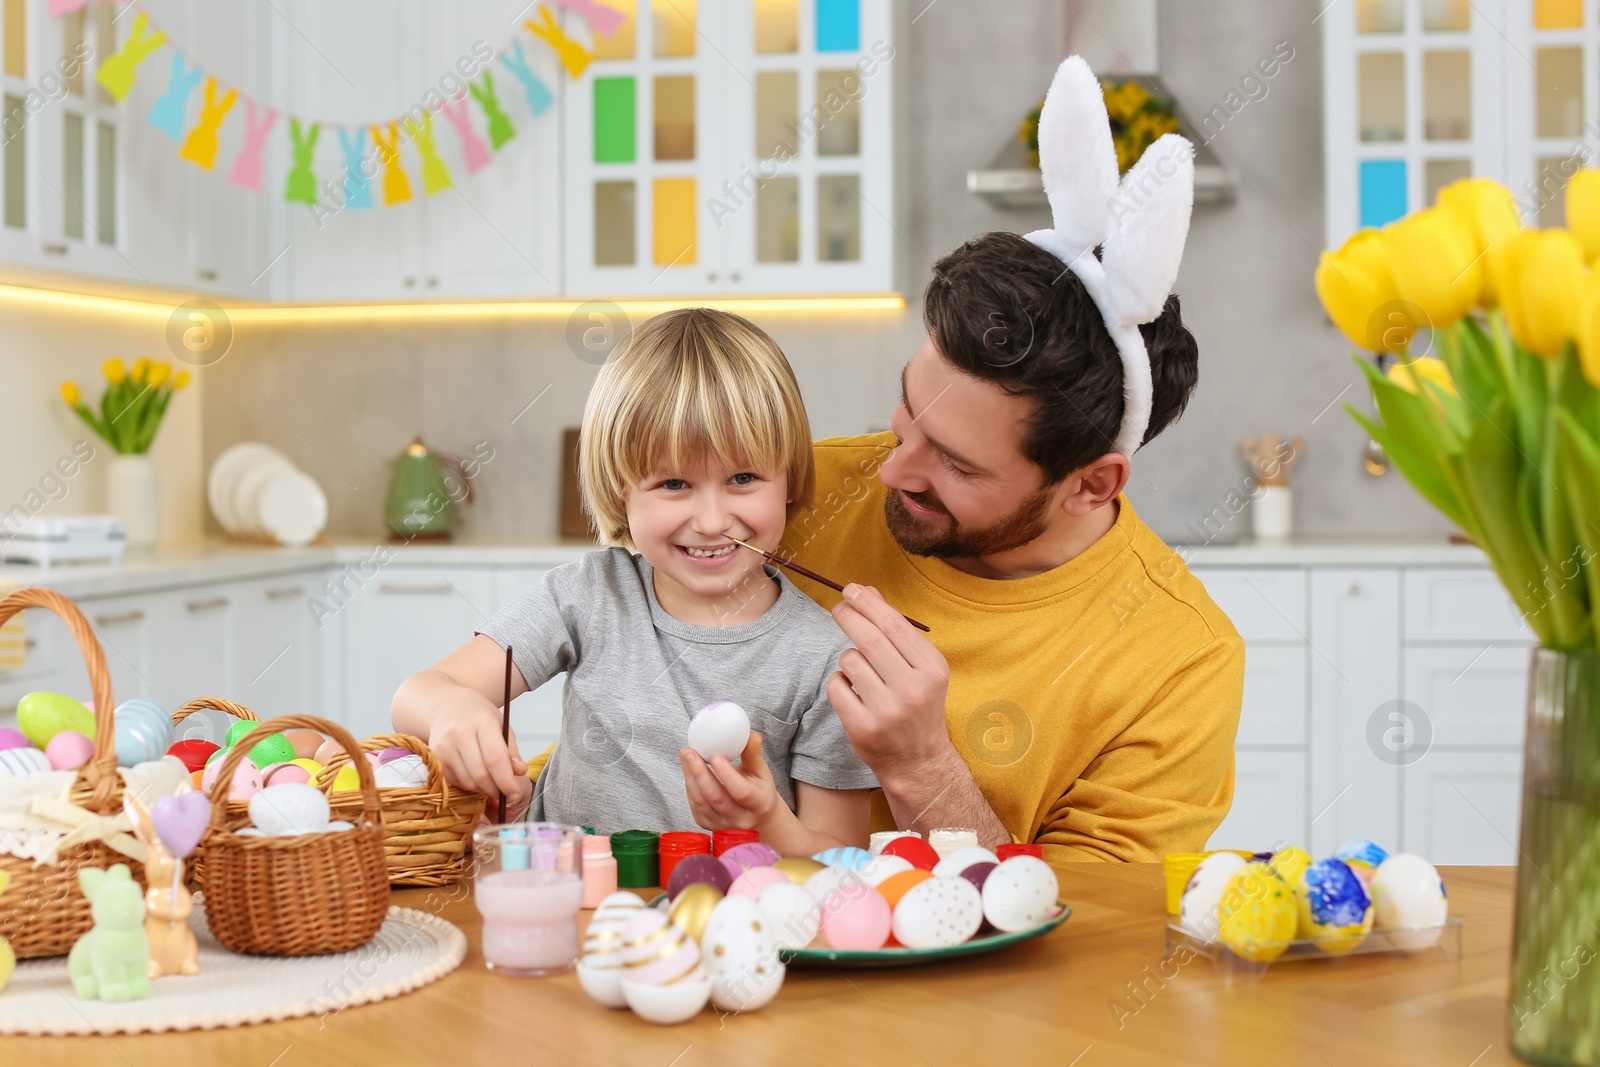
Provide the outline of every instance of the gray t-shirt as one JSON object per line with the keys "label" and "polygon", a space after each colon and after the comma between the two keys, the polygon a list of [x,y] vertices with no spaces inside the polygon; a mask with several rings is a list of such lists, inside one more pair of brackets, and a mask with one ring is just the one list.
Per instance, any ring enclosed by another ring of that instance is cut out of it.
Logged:
{"label": "gray t-shirt", "polygon": [[479,629],[503,648],[512,645],[514,661],[531,689],[566,671],[560,739],[539,780],[531,818],[592,826],[603,835],[627,829],[694,830],[679,758],[692,714],[713,700],[732,700],[748,712],[782,800],[795,808],[794,779],[833,789],[875,788],[878,783],[853,750],[825,691],[826,681],[849,642],[830,615],[770,566],[764,570],[781,587],[778,600],[762,617],[737,626],[711,627],[690,624],[667,614],[657,601],[649,562],[615,546],[553,569]]}

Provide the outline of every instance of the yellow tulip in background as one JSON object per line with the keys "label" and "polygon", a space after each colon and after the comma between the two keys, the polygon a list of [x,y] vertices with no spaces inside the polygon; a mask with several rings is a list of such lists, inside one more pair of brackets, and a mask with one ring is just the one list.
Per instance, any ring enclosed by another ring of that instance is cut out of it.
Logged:
{"label": "yellow tulip in background", "polygon": [[[1600,651],[1600,388],[1600,170],[1582,170],[1570,181],[1564,196],[1571,228],[1524,229],[1509,191],[1486,178],[1463,179],[1440,190],[1436,204],[1376,230],[1365,229],[1319,260],[1314,285],[1330,317],[1357,346],[1381,359],[1358,358],[1378,410],[1375,418],[1347,406],[1412,485],[1486,552],[1503,582],[1544,646],[1563,651]],[[1397,299],[1423,317],[1417,333],[1376,331],[1371,324],[1388,318]]]}
{"label": "yellow tulip in background", "polygon": [[1394,353],[1402,351],[1411,340],[1417,325],[1399,305],[1400,294],[1389,266],[1389,253],[1384,241],[1376,230],[1360,230],[1336,252],[1322,252],[1314,280],[1317,293],[1332,320],[1358,348]]}
{"label": "yellow tulip in background", "polygon": [[61,398],[78,416],[119,454],[140,454],[148,452],[174,393],[185,388],[190,382],[189,372],[183,369],[174,375],[172,364],[140,356],[129,369],[119,356],[103,361],[101,371],[107,383],[96,412],[83,403],[79,388],[75,382],[64,382],[60,387]]}

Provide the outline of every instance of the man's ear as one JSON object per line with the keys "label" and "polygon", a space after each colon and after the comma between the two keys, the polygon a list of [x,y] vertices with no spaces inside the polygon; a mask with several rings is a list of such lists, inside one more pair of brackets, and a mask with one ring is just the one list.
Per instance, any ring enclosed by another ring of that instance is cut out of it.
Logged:
{"label": "man's ear", "polygon": [[1125,487],[1131,475],[1131,464],[1128,457],[1118,452],[1108,452],[1075,471],[1062,483],[1066,491],[1062,497],[1061,506],[1068,514],[1081,517],[1087,515],[1115,499]]}

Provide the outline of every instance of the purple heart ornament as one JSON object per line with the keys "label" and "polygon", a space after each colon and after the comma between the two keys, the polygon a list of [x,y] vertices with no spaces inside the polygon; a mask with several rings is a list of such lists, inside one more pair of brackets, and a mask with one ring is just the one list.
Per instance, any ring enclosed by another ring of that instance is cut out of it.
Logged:
{"label": "purple heart ornament", "polygon": [[210,820],[211,806],[208,798],[203,792],[189,792],[175,796],[161,796],[156,799],[151,810],[151,820],[162,843],[179,859],[187,858],[198,844]]}

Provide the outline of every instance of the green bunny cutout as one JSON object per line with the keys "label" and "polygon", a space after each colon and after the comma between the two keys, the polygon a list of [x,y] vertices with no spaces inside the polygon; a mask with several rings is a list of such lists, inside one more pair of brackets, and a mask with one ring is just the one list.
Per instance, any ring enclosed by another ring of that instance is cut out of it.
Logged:
{"label": "green bunny cutout", "polygon": [[317,191],[312,165],[314,152],[320,133],[320,123],[312,124],[308,131],[303,131],[299,119],[291,118],[290,125],[293,159],[293,164],[287,176],[285,201],[312,204],[317,203]]}
{"label": "green bunny cutout", "polygon": [[482,85],[475,83],[468,86],[471,95],[478,101],[484,112],[488,123],[491,145],[497,151],[507,142],[513,138],[515,131],[508,117],[501,107],[496,95],[492,74],[486,70],[482,77]]}
{"label": "green bunny cutout", "polygon": [[128,865],[119,863],[108,869],[86,868],[79,870],[79,884],[85,896],[91,903],[94,926],[74,943],[68,958],[69,976],[78,997],[116,1002],[147,997],[151,989],[148,976],[149,944],[145,926],[145,904],[141,887],[132,879]]}

